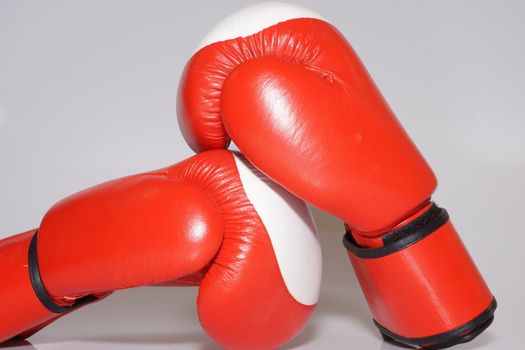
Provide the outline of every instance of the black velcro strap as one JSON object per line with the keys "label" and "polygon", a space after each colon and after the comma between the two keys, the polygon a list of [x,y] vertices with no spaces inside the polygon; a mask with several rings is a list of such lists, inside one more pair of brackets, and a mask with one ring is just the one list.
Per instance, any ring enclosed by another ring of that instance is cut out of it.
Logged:
{"label": "black velcro strap", "polygon": [[35,294],[43,305],[50,311],[57,314],[65,313],[91,302],[95,301],[99,298],[89,295],[75,300],[73,305],[66,307],[61,306],[56,304],[50,296],[45,287],[41,278],[38,262],[37,247],[37,239],[38,231],[37,231],[30,242],[28,254],[28,267],[30,280]]}
{"label": "black velcro strap", "polygon": [[359,246],[353,237],[350,231],[344,235],[343,242],[345,247],[359,257],[364,258],[379,258],[397,252],[406,248],[428,236],[446,223],[449,218],[447,211],[439,207],[433,203],[429,209],[423,214],[414,220],[403,226],[386,234],[382,238],[383,246],[375,248],[366,248]]}

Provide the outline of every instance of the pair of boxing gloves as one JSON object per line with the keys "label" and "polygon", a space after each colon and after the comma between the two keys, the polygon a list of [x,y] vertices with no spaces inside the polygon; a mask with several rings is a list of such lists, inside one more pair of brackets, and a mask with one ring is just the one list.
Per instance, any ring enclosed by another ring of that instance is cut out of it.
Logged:
{"label": "pair of boxing gloves", "polygon": [[[447,212],[430,201],[437,184],[434,174],[395,117],[347,41],[334,27],[311,11],[291,5],[267,4],[244,9],[221,22],[206,38],[186,66],[179,86],[178,122],[189,145],[200,154],[174,166],[154,172],[123,178],[83,191],[58,203],[47,213],[38,229],[0,241],[2,279],[0,298],[4,310],[14,310],[0,322],[0,340],[28,336],[60,316],[80,306],[105,297],[114,290],[151,284],[200,285],[198,301],[199,320],[208,334],[225,348],[275,348],[285,343],[303,328],[316,305],[320,281],[321,261],[315,226],[305,204],[295,196],[343,219],[346,227],[344,243],[376,324],[384,338],[417,347],[442,348],[473,339],[492,323],[496,302],[449,220]],[[239,155],[213,149],[226,149],[232,140],[254,167]]]}

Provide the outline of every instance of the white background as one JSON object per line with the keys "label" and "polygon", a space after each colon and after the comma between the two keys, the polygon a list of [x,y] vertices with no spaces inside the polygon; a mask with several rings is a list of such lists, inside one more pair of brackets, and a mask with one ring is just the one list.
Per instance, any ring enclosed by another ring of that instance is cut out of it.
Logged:
{"label": "white background", "polygon": [[[252,1],[12,1],[0,0],[0,238],[36,227],[48,207],[62,197],[102,181],[171,164],[191,155],[177,127],[175,103],[178,79],[184,64],[204,34],[220,19]],[[434,198],[447,210],[500,303],[494,325],[475,341],[456,349],[523,349],[525,241],[523,237],[525,158],[525,9],[524,1],[301,1],[330,20],[348,37],[397,115],[438,175],[440,185]],[[195,288],[141,288],[120,293],[65,317],[31,338],[31,349],[158,349],[212,349],[217,348],[200,329],[194,309]],[[316,210],[324,252],[324,281],[318,309],[308,327],[288,348],[315,349],[396,349],[379,339],[341,243],[342,227],[338,220]]]}

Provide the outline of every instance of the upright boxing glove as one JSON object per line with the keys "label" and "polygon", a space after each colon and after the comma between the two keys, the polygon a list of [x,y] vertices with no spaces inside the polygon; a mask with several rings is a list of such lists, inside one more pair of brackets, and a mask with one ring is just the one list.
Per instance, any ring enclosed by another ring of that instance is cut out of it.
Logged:
{"label": "upright boxing glove", "polygon": [[201,284],[197,302],[200,322],[207,333],[223,347],[231,349],[262,349],[275,348],[285,343],[301,331],[315,307],[320,286],[321,258],[315,225],[305,204],[265,177],[241,157],[226,151],[210,151],[193,157],[168,168],[114,180],[78,193],[59,202],[47,212],[39,228],[0,241],[0,307],[3,311],[0,320],[0,343],[16,336],[28,336],[63,314],[87,303],[99,300],[115,290],[145,285],[159,284],[179,279],[174,284]]}
{"label": "upright boxing glove", "polygon": [[227,147],[231,139],[256,167],[295,195],[343,219],[347,226],[345,244],[377,325],[385,338],[417,346],[444,347],[471,340],[492,322],[496,302],[449,220],[447,212],[433,204],[430,198],[437,185],[433,172],[401,126],[348,42],[335,28],[312,11],[292,5],[264,4],[245,9],[222,21],[206,38],[187,64],[179,86],[178,109],[179,124],[188,143],[196,151]]}

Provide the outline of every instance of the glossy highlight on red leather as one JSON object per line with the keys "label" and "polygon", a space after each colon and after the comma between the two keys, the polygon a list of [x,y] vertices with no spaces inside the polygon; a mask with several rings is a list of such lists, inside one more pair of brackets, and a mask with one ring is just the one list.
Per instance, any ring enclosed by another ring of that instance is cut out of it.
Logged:
{"label": "glossy highlight on red leather", "polygon": [[216,43],[199,50],[187,64],[179,91],[179,122],[186,138],[193,149],[198,151],[227,146],[229,136],[246,156],[267,175],[293,193],[320,208],[339,216],[354,229],[375,236],[395,225],[415,208],[428,200],[435,188],[436,181],[432,171],[397,120],[351,47],[338,31],[328,23],[317,19],[301,18],[280,23],[251,36]]}

